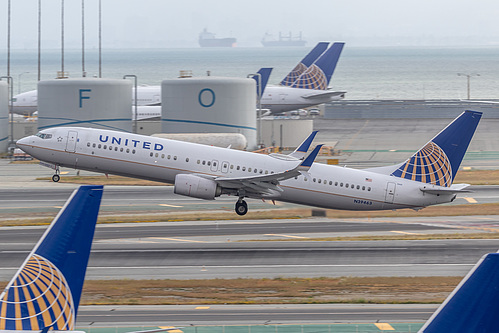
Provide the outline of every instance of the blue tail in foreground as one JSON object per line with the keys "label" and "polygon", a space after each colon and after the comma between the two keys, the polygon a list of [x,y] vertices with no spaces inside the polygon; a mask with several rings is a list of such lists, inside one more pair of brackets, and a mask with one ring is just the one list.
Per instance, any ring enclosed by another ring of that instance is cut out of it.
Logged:
{"label": "blue tail in foreground", "polygon": [[447,332],[497,332],[497,318],[499,318],[499,253],[492,253],[484,256],[467,275],[456,288],[419,331],[420,333]]}
{"label": "blue tail in foreground", "polygon": [[75,325],[76,317],[96,223],[103,190],[103,186],[81,186],[70,198],[51,224],[14,277],[0,296],[0,330],[34,330],[38,331],[49,328],[53,330],[73,330]]}
{"label": "blue tail in foreground", "polygon": [[292,86],[293,84],[300,76],[302,74],[321,56],[327,48],[329,44],[328,42],[320,42],[306,55],[280,83],[281,86]]}
{"label": "blue tail in foreground", "polygon": [[464,112],[422,148],[406,161],[399,166],[391,175],[393,176],[450,188],[467,149],[482,116],[482,112],[472,111],[469,110]]}
{"label": "blue tail in foreground", "polygon": [[329,82],[333,74],[340,56],[345,43],[334,43],[331,47],[320,56],[294,83],[291,87],[298,88],[307,89],[324,90],[328,89]]}

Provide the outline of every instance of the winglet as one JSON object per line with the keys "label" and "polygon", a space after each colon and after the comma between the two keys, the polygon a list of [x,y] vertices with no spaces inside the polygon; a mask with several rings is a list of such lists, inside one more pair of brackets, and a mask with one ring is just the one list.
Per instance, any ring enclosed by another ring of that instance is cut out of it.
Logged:
{"label": "winglet", "polygon": [[303,159],[306,155],[308,151],[310,146],[318,132],[319,131],[313,131],[293,152],[288,155],[299,159]]}
{"label": "winglet", "polygon": [[492,332],[497,331],[497,320],[499,313],[499,304],[497,301],[499,297],[499,253],[490,253],[481,258],[480,260],[430,318],[420,330],[419,333],[448,332]]}
{"label": "winglet", "polygon": [[316,158],[319,152],[323,145],[321,144],[319,145],[317,145],[314,149],[304,160],[299,166],[298,169],[300,171],[308,171],[312,165]]}
{"label": "winglet", "polygon": [[24,330],[39,331],[49,327],[55,330],[73,330],[75,322],[89,256],[103,190],[103,186],[82,186],[75,191],[55,218],[14,277],[0,296],[0,330]]}

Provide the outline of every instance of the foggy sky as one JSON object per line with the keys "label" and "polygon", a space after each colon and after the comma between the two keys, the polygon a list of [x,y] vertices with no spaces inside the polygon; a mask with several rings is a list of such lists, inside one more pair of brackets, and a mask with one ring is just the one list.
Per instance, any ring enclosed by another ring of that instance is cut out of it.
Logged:
{"label": "foggy sky", "polygon": [[[318,41],[345,41],[351,46],[490,46],[499,45],[499,2],[491,0],[376,0],[351,0],[347,1],[319,0],[302,1],[290,0],[252,0],[248,1],[226,0],[102,0],[103,20],[103,48],[125,48],[136,47],[145,48],[198,47],[197,40],[199,32],[205,28],[221,37],[237,37],[239,47],[261,46],[260,41],[267,32],[277,36],[279,31],[297,34],[301,31],[309,46]],[[38,0],[12,0],[11,45],[12,49],[37,49],[37,10]],[[61,13],[61,0],[42,0],[42,48],[59,48],[61,43],[60,21]],[[65,0],[65,48],[81,48],[81,0]],[[98,0],[85,0],[85,12],[86,48],[98,48]],[[0,49],[7,48],[7,0],[0,0]]]}

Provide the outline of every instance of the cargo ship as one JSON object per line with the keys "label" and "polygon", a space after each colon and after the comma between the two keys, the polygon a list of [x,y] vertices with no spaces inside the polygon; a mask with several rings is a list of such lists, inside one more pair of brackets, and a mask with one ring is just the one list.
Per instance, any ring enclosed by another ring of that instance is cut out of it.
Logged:
{"label": "cargo ship", "polygon": [[279,33],[279,39],[277,40],[267,40],[272,36],[269,34],[265,34],[265,36],[262,40],[261,43],[266,47],[301,47],[305,46],[306,42],[306,41],[302,39],[302,33],[300,32],[298,36],[294,37],[293,38],[291,33],[290,31],[288,35],[283,35],[280,31]]}
{"label": "cargo ship", "polygon": [[236,38],[231,37],[225,38],[216,38],[214,34],[210,32],[205,28],[199,35],[199,45],[202,47],[235,47],[237,42]]}

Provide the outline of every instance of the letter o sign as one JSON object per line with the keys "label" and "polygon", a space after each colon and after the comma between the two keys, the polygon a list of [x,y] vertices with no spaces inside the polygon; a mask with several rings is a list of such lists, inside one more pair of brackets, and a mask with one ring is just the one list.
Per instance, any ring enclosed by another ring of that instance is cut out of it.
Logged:
{"label": "letter o sign", "polygon": [[200,91],[198,96],[198,100],[200,105],[207,108],[212,106],[215,102],[215,94],[213,90],[208,88],[205,88]]}

